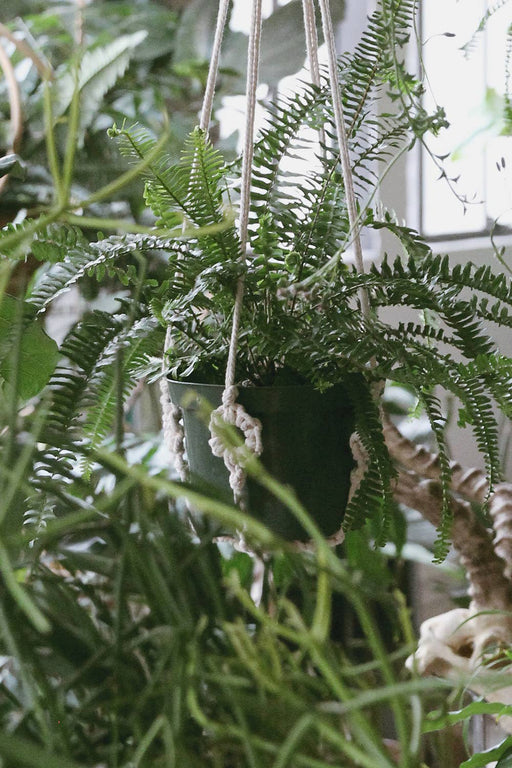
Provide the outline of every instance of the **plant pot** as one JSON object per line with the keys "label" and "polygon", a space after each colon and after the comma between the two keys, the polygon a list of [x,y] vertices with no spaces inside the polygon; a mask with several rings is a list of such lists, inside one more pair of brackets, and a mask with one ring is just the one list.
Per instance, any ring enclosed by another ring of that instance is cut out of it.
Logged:
{"label": "plant pot", "polygon": [[[238,400],[251,416],[258,418],[262,424],[263,451],[261,457],[264,467],[279,481],[294,488],[299,499],[325,535],[330,536],[339,530],[346,505],[350,486],[350,473],[355,463],[348,443],[354,428],[354,414],[345,388],[338,384],[323,393],[307,385],[270,387],[239,387]],[[208,442],[210,435],[208,427],[198,416],[199,402],[207,401],[214,409],[221,404],[223,386],[185,382],[169,381],[170,393],[173,402],[183,407],[187,456],[192,478],[203,489],[213,491],[226,501],[233,501],[223,460],[212,455]],[[246,488],[246,505],[248,512],[275,532],[289,540],[307,540],[305,532],[289,510],[264,488],[248,477]]]}

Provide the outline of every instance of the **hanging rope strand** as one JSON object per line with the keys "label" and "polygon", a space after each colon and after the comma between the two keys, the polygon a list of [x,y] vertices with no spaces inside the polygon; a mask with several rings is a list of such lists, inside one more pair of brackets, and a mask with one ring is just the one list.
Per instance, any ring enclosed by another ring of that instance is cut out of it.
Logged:
{"label": "hanging rope strand", "polygon": [[[168,326],[165,339],[162,362],[162,375],[160,379],[160,399],[164,440],[171,454],[172,462],[181,480],[187,480],[188,468],[185,458],[184,430],[182,420],[182,412],[180,407],[171,401],[166,377],[167,353],[172,344],[172,330]],[[223,35],[227,21],[227,14],[230,0],[220,0],[215,33],[207,80],[200,117],[200,128],[207,133],[209,128],[218,73]]]}
{"label": "hanging rope strand", "polygon": [[203,131],[208,132],[211,118],[215,88],[217,80],[223,36],[227,20],[227,13],[230,0],[220,0],[214,40],[210,62],[206,86],[203,101],[200,119],[200,127]]}
{"label": "hanging rope strand", "polygon": [[[360,228],[358,220],[356,198],[354,189],[347,135],[345,127],[343,108],[337,73],[337,62],[335,41],[331,15],[329,5],[329,0],[319,0],[321,12],[323,33],[327,48],[329,76],[332,97],[337,138],[339,146],[349,223],[353,239],[354,251],[356,268],[360,274],[364,273],[363,255],[360,234]],[[364,289],[360,289],[359,296],[363,317],[368,319],[370,311],[368,296]]]}
{"label": "hanging rope strand", "polygon": [[[318,88],[320,88],[320,71],[318,49],[319,48],[314,5],[314,0],[303,0],[303,10],[305,37],[306,41],[307,60],[309,64],[311,77],[311,82]],[[318,138],[321,148],[322,155],[324,153],[326,142],[325,130],[322,125],[318,131]]]}
{"label": "hanging rope strand", "polygon": [[[211,439],[209,444],[214,455],[222,457],[229,472],[229,480],[236,503],[243,503],[243,492],[245,484],[245,476],[244,465],[247,451],[258,456],[262,453],[261,424],[258,419],[250,417],[241,404],[236,402],[238,391],[235,385],[235,375],[237,348],[244,293],[244,276],[243,271],[237,282],[229,350],[225,376],[225,387],[220,408],[212,412],[210,423]],[[249,37],[246,90],[246,119],[242,163],[239,225],[240,245],[240,261],[245,265],[247,248],[254,138],[256,103],[256,95],[258,83],[262,18],[262,0],[254,0],[253,4]],[[222,435],[222,422],[237,427],[244,434],[244,445],[237,449],[226,445]]]}
{"label": "hanging rope strand", "polygon": [[[245,262],[248,236],[248,228],[250,201],[251,173],[254,150],[254,137],[256,102],[260,54],[262,15],[262,0],[254,0],[252,12],[248,53],[248,65],[246,89],[246,116],[241,178],[240,213],[239,227],[241,246],[241,260]],[[235,377],[236,353],[244,291],[244,278],[243,273],[238,280],[236,292],[229,352],[225,380],[226,388],[234,386]]]}
{"label": "hanging rope strand", "polygon": [[311,73],[311,80],[314,85],[320,86],[320,75],[318,51],[318,38],[316,26],[314,3],[313,0],[303,0],[303,8],[304,24],[306,43],[307,56]]}

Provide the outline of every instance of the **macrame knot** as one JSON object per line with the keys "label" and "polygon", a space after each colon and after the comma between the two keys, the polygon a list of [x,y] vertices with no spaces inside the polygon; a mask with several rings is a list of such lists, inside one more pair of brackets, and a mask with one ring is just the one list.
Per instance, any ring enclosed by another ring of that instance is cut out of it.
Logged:
{"label": "macrame knot", "polygon": [[171,455],[171,459],[180,479],[185,480],[188,473],[188,467],[185,458],[185,439],[181,408],[170,400],[168,389],[167,380],[163,377],[160,381],[160,400],[162,416],[162,423],[164,439],[166,445]]}
{"label": "macrame knot", "polygon": [[[215,456],[223,458],[225,465],[229,472],[229,480],[230,486],[233,491],[236,502],[240,502],[245,483],[245,473],[244,468],[250,454],[257,456],[261,455],[263,448],[261,435],[262,427],[260,420],[250,416],[242,405],[236,401],[238,390],[236,386],[229,386],[223,391],[222,405],[213,411],[210,418],[210,432],[212,436],[209,442],[212,452]],[[224,428],[226,424],[234,427],[241,431],[244,437],[244,444],[237,446],[231,444]]]}

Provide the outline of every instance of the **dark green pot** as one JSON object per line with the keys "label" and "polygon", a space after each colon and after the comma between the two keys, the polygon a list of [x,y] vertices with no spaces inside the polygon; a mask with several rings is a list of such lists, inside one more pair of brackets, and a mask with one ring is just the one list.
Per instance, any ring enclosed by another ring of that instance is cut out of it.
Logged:
{"label": "dark green pot", "polygon": [[[263,451],[261,460],[266,469],[279,481],[294,488],[300,500],[326,536],[333,535],[341,525],[350,487],[350,474],[354,464],[349,442],[354,426],[354,414],[343,385],[336,385],[322,394],[309,385],[273,387],[239,387],[238,400],[251,416],[259,418],[262,424]],[[198,417],[199,402],[205,399],[214,409],[221,404],[223,387],[219,385],[200,384],[171,381],[169,382],[171,401],[183,407],[188,462],[193,481],[206,491],[210,490],[226,501],[233,501],[223,460],[212,455],[208,443],[210,436],[207,425]],[[249,478],[247,482],[247,506],[249,513],[287,540],[306,540],[305,531],[290,512],[265,489]]]}

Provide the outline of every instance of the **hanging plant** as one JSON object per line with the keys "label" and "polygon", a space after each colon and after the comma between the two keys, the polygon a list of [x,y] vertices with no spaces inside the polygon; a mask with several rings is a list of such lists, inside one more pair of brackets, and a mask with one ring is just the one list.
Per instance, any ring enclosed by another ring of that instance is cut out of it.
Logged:
{"label": "hanging plant", "polygon": [[[482,326],[489,321],[510,326],[512,296],[506,279],[485,268],[451,266],[447,258],[435,257],[418,235],[374,203],[381,175],[398,154],[446,124],[442,109],[427,115],[420,102],[422,84],[406,70],[401,51],[413,30],[414,3],[380,1],[352,55],[343,55],[327,74],[312,64],[313,82],[273,106],[251,152],[249,189],[242,191],[243,161],[228,164],[208,139],[209,107],[204,108],[200,126],[189,137],[177,164],[141,126],[111,129],[122,151],[146,176],[145,200],[156,219],[152,231],[112,237],[89,243],[72,229],[39,228],[34,246],[39,259],[56,262],[34,284],[29,301],[40,311],[83,275],[116,276],[127,286],[136,286],[137,302],[132,302],[119,343],[130,345],[130,325],[145,316],[149,351],[157,334],[154,323],[169,329],[162,370],[172,378],[223,386],[227,366],[233,383],[252,386],[307,385],[321,392],[341,385],[354,411],[355,432],[363,449],[365,472],[346,509],[340,495],[340,514],[344,527],[358,526],[372,516],[379,541],[384,541],[394,509],[393,486],[395,471],[385,444],[375,390],[387,379],[411,387],[428,415],[439,445],[442,493],[438,556],[445,552],[451,524],[449,497],[450,469],[443,436],[444,423],[435,387],[440,385],[461,400],[460,420],[471,426],[486,462],[491,486],[500,477],[497,428],[491,405],[492,397],[509,413],[510,367]],[[363,227],[393,234],[399,251],[365,272],[352,266],[354,250],[361,257],[357,234]],[[384,320],[380,309],[399,306],[428,311],[428,321]],[[129,381],[138,372],[163,379],[161,363],[148,361],[148,352],[125,373]],[[148,258],[165,263],[166,275],[148,278],[142,269]],[[243,284],[243,301],[238,302],[236,354],[229,363],[234,309]],[[306,151],[312,159],[298,175],[290,172],[288,161]],[[243,202],[247,207],[246,235],[233,221]],[[339,149],[343,127],[349,142],[342,169]],[[380,98],[387,93],[391,108],[379,115]],[[103,408],[98,422],[105,431],[109,409]],[[110,369],[99,361],[99,380],[108,377]],[[206,88],[212,103],[215,68]],[[166,423],[176,423],[179,412],[173,409]],[[177,433],[173,447],[183,444],[183,435]],[[101,390],[112,404],[113,389]],[[352,178],[355,198],[348,193]]]}

